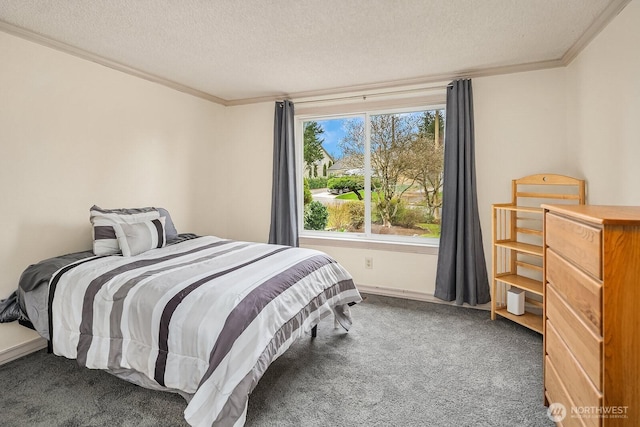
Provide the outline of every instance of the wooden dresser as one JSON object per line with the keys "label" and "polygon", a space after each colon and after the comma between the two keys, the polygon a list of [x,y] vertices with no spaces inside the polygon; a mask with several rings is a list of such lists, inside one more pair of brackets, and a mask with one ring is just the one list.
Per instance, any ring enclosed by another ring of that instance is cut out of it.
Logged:
{"label": "wooden dresser", "polygon": [[640,207],[577,205],[544,205],[544,240],[545,260],[543,268],[544,290],[544,370],[545,404],[562,403],[566,409],[566,416],[557,424],[564,426],[640,426]]}

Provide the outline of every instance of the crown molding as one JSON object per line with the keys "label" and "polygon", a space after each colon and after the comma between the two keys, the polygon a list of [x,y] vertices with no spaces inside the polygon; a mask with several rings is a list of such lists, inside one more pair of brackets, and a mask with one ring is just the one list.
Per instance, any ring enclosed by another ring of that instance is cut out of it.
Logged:
{"label": "crown molding", "polygon": [[[564,66],[563,60],[553,60],[514,65],[472,69],[463,70],[453,73],[440,74],[407,79],[333,88],[313,91],[306,91],[227,100],[156,75],[142,71],[73,46],[60,42],[6,22],[0,20],[0,30],[10,34],[27,40],[110,68],[137,77],[225,106],[236,106],[278,101],[284,99],[291,99],[298,100],[340,95],[345,93],[379,91],[392,91],[404,87],[413,85],[428,86],[460,78],[473,78],[530,71]],[[617,0],[629,2],[629,0]]]}
{"label": "crown molding", "polygon": [[579,54],[627,5],[632,0],[613,0],[581,36],[565,53],[561,58],[557,59],[512,65],[460,70],[456,72],[424,76],[407,79],[333,88],[320,90],[285,93],[236,99],[224,99],[176,82],[120,63],[38,34],[15,25],[0,21],[0,30],[13,35],[72,55],[173,89],[224,106],[237,106],[278,101],[283,99],[302,100],[316,100],[323,97],[339,96],[348,93],[364,93],[374,91],[387,91],[392,92],[408,86],[421,86],[428,87],[460,78],[476,78],[540,70],[568,66]]}
{"label": "crown molding", "polygon": [[184,93],[226,106],[227,102],[226,100],[159,76],[139,70],[70,45],[60,42],[6,22],[0,20],[0,30],[7,33],[24,39],[98,64],[118,71],[159,84]]}
{"label": "crown molding", "polygon": [[374,91],[387,91],[391,93],[395,90],[399,90],[408,86],[422,86],[426,88],[435,87],[456,79],[465,78],[474,78],[516,73],[561,67],[565,65],[560,58],[552,60],[542,61],[514,65],[480,68],[461,70],[457,72],[440,74],[407,79],[333,88],[314,91],[283,93],[279,95],[246,98],[226,101],[228,106],[234,106],[290,99],[295,101],[308,100],[314,100],[324,97],[338,96],[348,93],[359,93],[363,94]]}
{"label": "crown molding", "polygon": [[569,65],[604,28],[629,4],[631,0],[615,0],[610,3],[600,15],[598,15],[594,21],[572,46],[566,51],[562,58],[562,64],[565,66]]}

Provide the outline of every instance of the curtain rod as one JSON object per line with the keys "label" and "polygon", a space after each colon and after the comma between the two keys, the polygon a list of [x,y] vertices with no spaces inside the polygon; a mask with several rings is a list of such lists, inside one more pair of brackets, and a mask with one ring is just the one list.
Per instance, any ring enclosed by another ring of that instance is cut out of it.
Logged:
{"label": "curtain rod", "polygon": [[[451,87],[451,83],[446,85],[441,85],[425,88],[420,88],[382,92],[359,95],[339,96],[334,97],[330,98],[324,98],[315,100],[297,101],[296,100],[295,105],[310,103],[316,103],[334,101],[353,100],[362,99],[363,101],[371,97],[379,97],[393,95],[414,93],[419,92],[423,92],[429,90],[433,90],[446,89],[447,87]],[[290,101],[292,99],[286,98]]]}

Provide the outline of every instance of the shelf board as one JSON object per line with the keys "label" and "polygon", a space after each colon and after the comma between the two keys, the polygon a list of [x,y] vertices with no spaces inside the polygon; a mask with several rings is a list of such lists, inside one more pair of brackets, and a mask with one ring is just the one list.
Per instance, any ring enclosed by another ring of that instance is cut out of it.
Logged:
{"label": "shelf board", "polygon": [[515,315],[509,312],[505,308],[496,310],[495,313],[499,315],[535,331],[541,334],[543,333],[543,323],[542,316],[536,315],[532,313],[526,312],[522,315]]}
{"label": "shelf board", "polygon": [[509,240],[499,241],[495,242],[495,245],[520,252],[538,256],[543,256],[543,249],[541,246],[520,242],[513,241]]}
{"label": "shelf board", "polygon": [[543,282],[536,280],[523,276],[515,274],[507,274],[509,275],[496,276],[496,280],[500,281],[524,290],[529,291],[535,294],[543,296]]}
{"label": "shelf board", "polygon": [[527,206],[522,206],[510,204],[493,204],[494,209],[500,209],[512,211],[526,212],[539,213],[543,213],[543,207]]}
{"label": "shelf board", "polygon": [[543,271],[543,267],[519,260],[516,260],[516,264],[519,268],[520,267],[541,272]]}
{"label": "shelf board", "polygon": [[516,230],[517,233],[526,234],[542,237],[542,232],[543,231],[534,229],[522,227],[517,227]]}
{"label": "shelf board", "polygon": [[542,301],[535,300],[527,297],[525,297],[525,303],[533,306],[542,309],[544,305]]}

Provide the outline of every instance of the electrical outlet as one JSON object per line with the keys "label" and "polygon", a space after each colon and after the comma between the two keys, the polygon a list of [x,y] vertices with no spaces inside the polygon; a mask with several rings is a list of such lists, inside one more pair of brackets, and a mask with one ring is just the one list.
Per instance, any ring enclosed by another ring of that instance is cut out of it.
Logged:
{"label": "electrical outlet", "polygon": [[373,269],[373,258],[371,257],[365,257],[365,268],[368,269]]}

